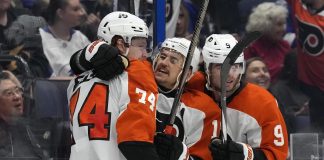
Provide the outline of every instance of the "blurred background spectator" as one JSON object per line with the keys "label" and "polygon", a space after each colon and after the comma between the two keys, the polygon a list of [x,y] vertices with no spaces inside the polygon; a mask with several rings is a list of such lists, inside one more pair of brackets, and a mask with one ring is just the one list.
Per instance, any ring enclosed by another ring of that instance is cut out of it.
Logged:
{"label": "blurred background spectator", "polygon": [[100,21],[101,21],[100,17],[100,13],[98,12],[92,11],[89,9],[89,5],[88,8],[86,4],[83,4],[82,6],[84,10],[85,14],[83,17],[83,20],[82,20],[80,25],[75,28],[78,29],[90,40],[88,41],[95,41],[97,38],[97,32],[99,25]]}
{"label": "blurred background spectator", "polygon": [[24,111],[23,96],[23,90],[20,83],[14,75],[8,71],[0,71],[0,105],[1,103],[0,112],[0,158],[15,159],[23,158],[34,159],[49,159],[48,153],[42,147],[31,130],[27,120],[23,116]]}
{"label": "blurred background spectator", "polygon": [[265,62],[268,66],[271,78],[271,82],[275,83],[282,69],[285,55],[291,50],[290,46],[288,42],[282,39],[286,32],[286,20],[288,12],[284,6],[275,3],[269,2],[265,2],[258,5],[252,12],[249,17],[246,27],[247,32],[255,31],[259,31],[264,35],[257,40],[251,45],[247,48],[246,48],[244,52],[246,59],[253,57],[261,57]]}
{"label": "blurred background spectator", "polygon": [[[38,17],[26,15],[20,15],[5,32],[5,37],[8,42],[8,48],[10,49],[8,53],[10,55],[23,57],[27,63],[34,77],[48,77],[51,75],[52,71],[49,65],[48,61],[43,53],[43,49],[41,43],[41,38],[38,29],[46,25],[46,21],[42,17]],[[8,69],[16,74],[21,74],[17,69],[16,62],[11,62],[4,67]]]}
{"label": "blurred background spectator", "polygon": [[12,0],[0,0],[0,38],[0,45],[2,44],[6,45],[7,43],[5,38],[4,37],[4,30],[8,28],[15,19],[20,15],[24,14],[28,14],[29,13],[28,10],[21,8],[14,8],[12,5]]}
{"label": "blurred background spectator", "polygon": [[243,79],[248,82],[258,85],[264,88],[264,89],[268,89],[270,86],[270,74],[268,68],[262,58],[258,57],[254,57],[247,60],[246,61],[246,68],[245,73]]}
{"label": "blurred background spectator", "polygon": [[324,74],[324,16],[324,0],[287,0],[287,1],[291,8],[295,19],[294,20],[297,32],[297,54],[298,76],[299,81],[300,79],[302,90],[310,97],[309,106],[309,111],[312,128],[313,128],[315,132],[319,132],[324,133],[324,124],[323,126],[324,118]]}
{"label": "blurred background spectator", "polygon": [[180,10],[176,27],[175,37],[186,37],[193,33],[194,27],[195,27],[195,23],[197,19],[198,14],[198,10],[195,5],[194,5],[188,0],[181,2]]}
{"label": "blurred background spectator", "polygon": [[46,20],[48,24],[46,27],[39,29],[42,40],[42,42],[44,53],[48,60],[53,70],[53,76],[72,76],[73,74],[69,65],[69,60],[73,53],[90,43],[87,37],[79,31],[72,28],[81,24],[81,22],[84,18],[85,12],[79,0],[51,0],[46,11],[44,15]]}
{"label": "blurred background spectator", "polygon": [[[286,55],[284,63],[284,67],[276,84],[272,85],[270,89],[271,92],[277,99],[284,106],[283,111],[288,118],[286,123],[290,125],[288,129],[293,133],[293,132],[301,131],[296,128],[301,128],[301,126],[295,126],[299,124],[297,123],[297,118],[301,116],[308,116],[308,111],[309,97],[302,92],[300,88],[300,84],[297,77],[297,55],[295,51],[291,51],[290,53]],[[308,127],[304,125],[304,128]]]}

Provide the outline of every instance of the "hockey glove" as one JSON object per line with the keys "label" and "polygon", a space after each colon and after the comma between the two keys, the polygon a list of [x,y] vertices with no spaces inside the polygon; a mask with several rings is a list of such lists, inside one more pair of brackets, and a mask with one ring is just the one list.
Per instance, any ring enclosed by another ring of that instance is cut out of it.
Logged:
{"label": "hockey glove", "polygon": [[188,149],[187,149],[186,145],[179,140],[176,136],[162,133],[157,133],[157,134],[154,138],[154,144],[156,148],[158,154],[160,158],[160,160],[187,160],[189,157]]}
{"label": "hockey glove", "polygon": [[216,138],[214,139],[213,139],[209,147],[212,153],[213,159],[214,160],[253,160],[254,156],[253,151],[250,145],[242,143],[231,141],[233,140],[227,140],[224,144],[221,139]]}
{"label": "hockey glove", "polygon": [[101,79],[105,80],[109,80],[118,75],[122,73],[128,67],[129,63],[128,59],[124,56],[119,54],[119,50],[117,48],[113,47],[102,41],[94,41],[85,48],[75,53],[71,59],[70,64],[73,71],[77,74],[81,71],[81,73],[88,70],[93,69],[95,76]]}

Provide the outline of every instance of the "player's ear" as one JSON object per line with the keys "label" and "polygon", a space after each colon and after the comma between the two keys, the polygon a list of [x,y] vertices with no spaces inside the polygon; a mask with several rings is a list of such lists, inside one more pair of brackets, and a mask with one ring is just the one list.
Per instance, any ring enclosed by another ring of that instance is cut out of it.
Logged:
{"label": "player's ear", "polygon": [[120,40],[119,38],[116,42],[116,46],[123,55],[125,55],[126,51],[126,45],[123,40],[123,39],[120,38]]}

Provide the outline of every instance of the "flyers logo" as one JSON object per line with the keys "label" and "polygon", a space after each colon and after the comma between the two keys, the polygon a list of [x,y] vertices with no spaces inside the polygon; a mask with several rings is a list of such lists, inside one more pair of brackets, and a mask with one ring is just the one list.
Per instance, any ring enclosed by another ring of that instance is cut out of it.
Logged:
{"label": "flyers logo", "polygon": [[129,16],[126,14],[120,13],[118,17],[119,18],[127,18]]}
{"label": "flyers logo", "polygon": [[299,42],[300,44],[303,48],[308,54],[313,56],[317,56],[323,53],[324,51],[324,31],[319,27],[309,23],[304,22],[298,19],[297,18],[298,23],[299,31],[298,29]]}
{"label": "flyers logo", "polygon": [[[175,128],[176,132],[176,134],[175,134],[179,139],[179,140],[183,141],[184,139],[185,130],[182,119],[183,119],[184,110],[183,108],[180,112],[180,117],[176,116],[175,121],[173,127]],[[163,132],[165,128],[169,118],[169,114],[165,114],[160,112],[157,110],[156,112],[157,132]]]}

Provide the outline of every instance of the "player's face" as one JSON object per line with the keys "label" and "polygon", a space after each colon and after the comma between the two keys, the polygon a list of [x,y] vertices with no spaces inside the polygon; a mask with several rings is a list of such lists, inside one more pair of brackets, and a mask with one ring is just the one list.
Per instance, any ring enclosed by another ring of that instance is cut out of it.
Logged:
{"label": "player's face", "polygon": [[[240,80],[241,70],[242,68],[240,64],[234,64],[231,68],[227,78],[226,85],[226,91],[232,91],[237,84],[238,84]],[[216,90],[220,90],[221,88],[221,64],[210,64],[210,69],[209,67],[210,75],[210,86]]]}
{"label": "player's face", "polygon": [[159,56],[157,58],[155,66],[154,71],[155,78],[158,84],[168,89],[172,89],[176,83],[179,75],[182,70],[184,60],[184,56],[179,53],[165,49],[161,49]]}
{"label": "player's face", "polygon": [[0,83],[0,104],[1,102],[0,111],[0,116],[3,118],[9,118],[18,117],[22,115],[23,113],[23,100],[22,93],[23,93],[20,87],[18,87],[15,83],[10,80],[2,80]]}
{"label": "player's face", "polygon": [[257,60],[256,60],[252,62],[251,62],[249,66],[246,69],[246,81],[252,83],[256,84],[266,89],[268,89],[270,85],[270,74],[266,65],[266,64],[261,61]]}
{"label": "player's face", "polygon": [[147,48],[147,40],[148,39],[144,38],[136,37],[138,38],[133,38],[130,45],[129,44],[129,49],[127,57],[131,60],[134,59],[144,60],[148,57]]}

